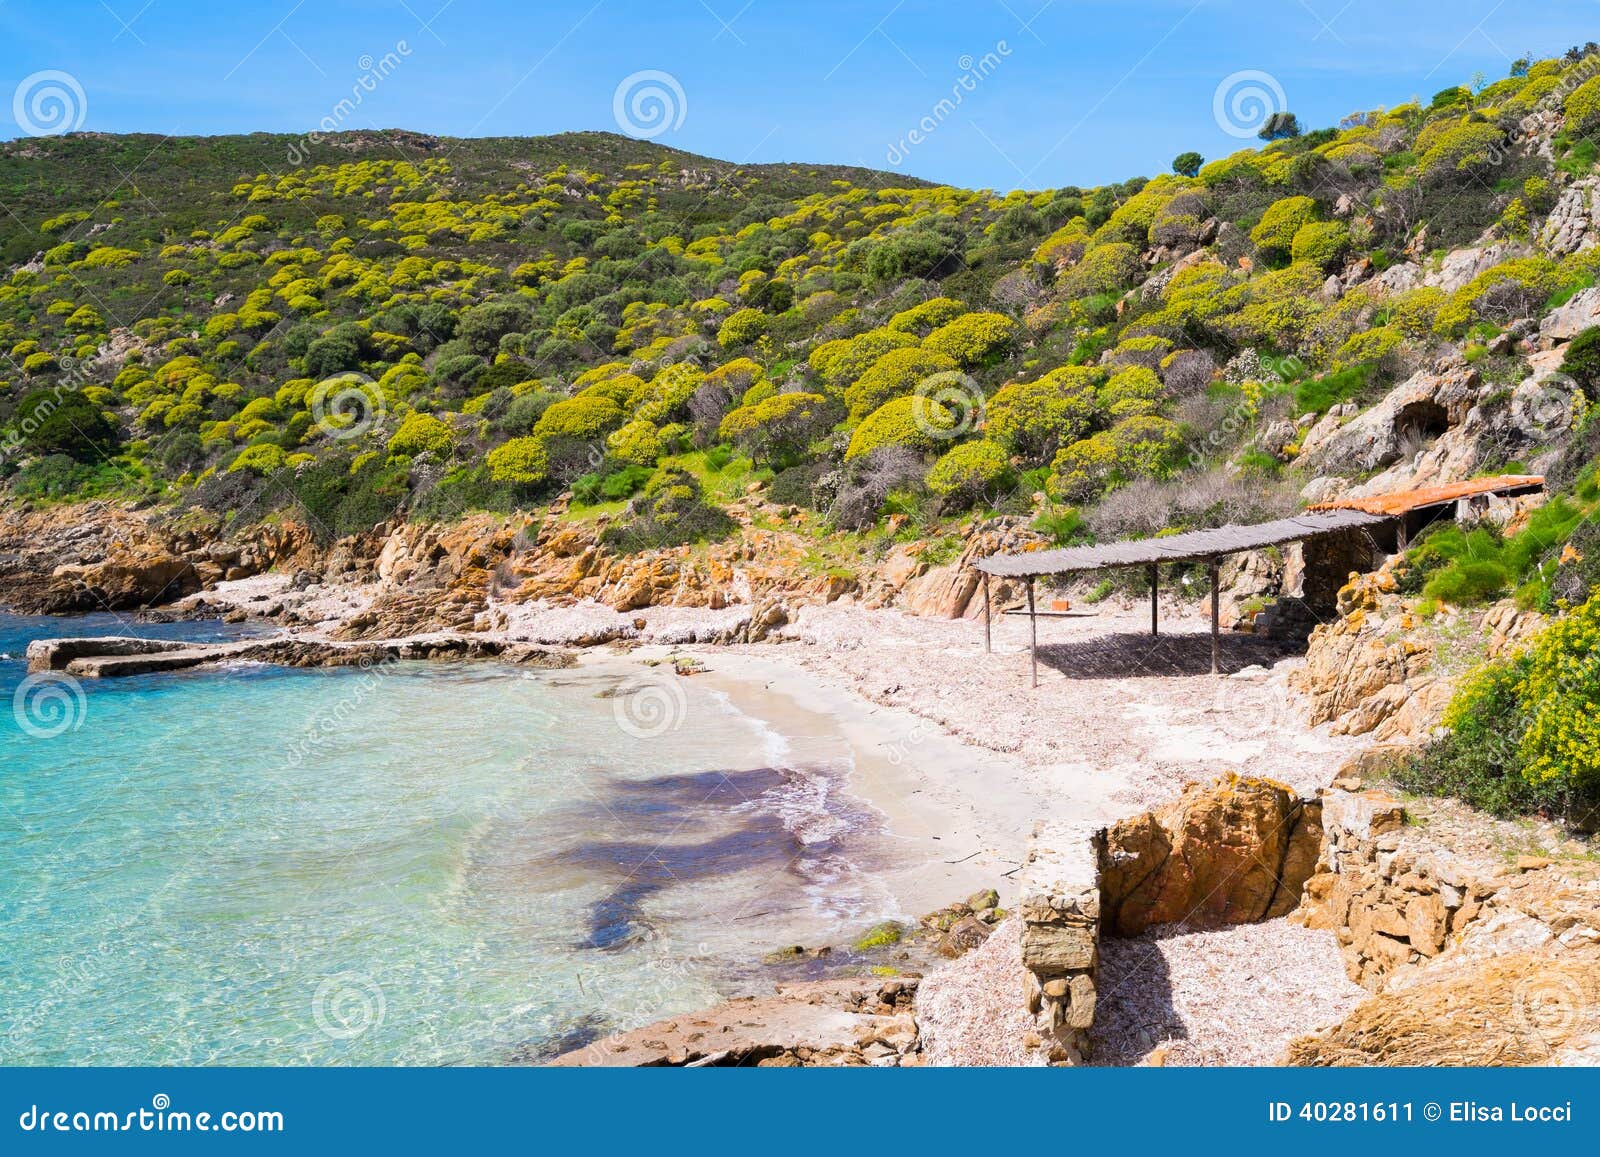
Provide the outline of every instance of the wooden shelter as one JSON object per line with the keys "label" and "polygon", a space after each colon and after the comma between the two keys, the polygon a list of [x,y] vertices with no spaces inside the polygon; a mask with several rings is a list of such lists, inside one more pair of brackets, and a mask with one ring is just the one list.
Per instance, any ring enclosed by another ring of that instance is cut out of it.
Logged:
{"label": "wooden shelter", "polygon": [[1030,652],[1033,686],[1038,684],[1035,585],[1036,578],[1137,566],[1148,566],[1151,589],[1151,634],[1158,634],[1158,568],[1160,563],[1207,563],[1211,580],[1212,674],[1218,673],[1220,645],[1220,565],[1222,558],[1236,553],[1341,534],[1354,529],[1393,531],[1394,551],[1404,551],[1416,533],[1434,521],[1468,510],[1486,510],[1492,497],[1508,498],[1542,491],[1545,479],[1536,475],[1502,475],[1363,498],[1348,498],[1316,505],[1293,517],[1243,526],[1236,525],[1112,543],[988,556],[974,564],[982,576],[986,652],[992,649],[990,577],[1025,579],[1030,629]]}
{"label": "wooden shelter", "polygon": [[1151,584],[1151,634],[1158,634],[1158,564],[1204,562],[1209,566],[1211,586],[1212,673],[1218,672],[1220,645],[1220,565],[1223,558],[1233,554],[1387,523],[1390,516],[1352,509],[1317,510],[1265,523],[1194,531],[1146,539],[1119,541],[1105,544],[988,556],[975,564],[982,576],[986,651],[992,649],[990,577],[1025,579],[1030,631],[1030,654],[1033,686],[1038,685],[1035,580],[1044,577],[1137,566],[1148,566]]}

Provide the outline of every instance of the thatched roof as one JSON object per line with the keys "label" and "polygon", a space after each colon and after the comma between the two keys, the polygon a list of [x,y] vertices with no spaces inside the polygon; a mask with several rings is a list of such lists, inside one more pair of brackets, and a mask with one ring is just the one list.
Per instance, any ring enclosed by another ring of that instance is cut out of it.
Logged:
{"label": "thatched roof", "polygon": [[1387,516],[1350,509],[1312,511],[1266,523],[1193,531],[1160,537],[1087,546],[990,556],[975,563],[979,570],[1001,577],[1028,577],[1151,564],[1199,561],[1390,521]]}

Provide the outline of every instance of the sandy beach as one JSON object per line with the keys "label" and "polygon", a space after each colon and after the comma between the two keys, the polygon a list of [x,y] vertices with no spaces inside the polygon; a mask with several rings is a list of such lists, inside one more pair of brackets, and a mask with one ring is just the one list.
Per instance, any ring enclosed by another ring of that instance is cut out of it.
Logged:
{"label": "sandy beach", "polygon": [[[1174,796],[1185,783],[1234,772],[1277,778],[1305,792],[1326,785],[1361,741],[1306,728],[1286,679],[1299,660],[1279,644],[1242,635],[1224,636],[1224,676],[1209,675],[1209,639],[1203,618],[1170,608],[1160,637],[1149,638],[1147,611],[1122,606],[1073,617],[1039,619],[1040,687],[1030,686],[1026,617],[996,616],[993,653],[985,654],[982,621],[921,619],[891,611],[835,606],[804,608],[783,634],[787,642],[728,646],[641,644],[625,655],[590,649],[583,665],[659,665],[670,656],[691,656],[706,669],[690,678],[791,738],[829,734],[847,743],[852,761],[848,790],[883,817],[883,829],[901,851],[880,875],[909,917],[984,887],[997,887],[1004,901],[1034,823],[1044,818],[1106,824]],[[644,611],[644,640],[660,627],[651,611]]]}

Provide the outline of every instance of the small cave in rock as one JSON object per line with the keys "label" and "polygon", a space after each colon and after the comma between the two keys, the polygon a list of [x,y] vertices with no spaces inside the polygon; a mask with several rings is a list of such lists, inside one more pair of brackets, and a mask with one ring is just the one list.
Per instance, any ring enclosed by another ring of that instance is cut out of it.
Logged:
{"label": "small cave in rock", "polygon": [[1398,442],[1418,444],[1431,441],[1448,431],[1450,425],[1448,411],[1437,402],[1423,400],[1410,403],[1402,407],[1395,417],[1394,429]]}

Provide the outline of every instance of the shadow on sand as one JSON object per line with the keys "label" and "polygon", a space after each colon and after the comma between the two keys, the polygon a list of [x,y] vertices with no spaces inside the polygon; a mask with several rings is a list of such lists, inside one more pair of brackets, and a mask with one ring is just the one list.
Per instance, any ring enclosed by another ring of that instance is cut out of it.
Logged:
{"label": "shadow on sand", "polygon": [[[1154,635],[1136,632],[1119,632],[1071,643],[1040,643],[1038,650],[1039,664],[1074,679],[1191,676],[1211,673],[1212,645],[1210,631]],[[1286,657],[1305,653],[1304,642],[1225,632],[1219,638],[1219,670],[1228,675],[1251,665],[1270,665]]]}

